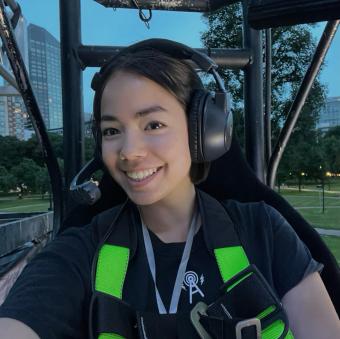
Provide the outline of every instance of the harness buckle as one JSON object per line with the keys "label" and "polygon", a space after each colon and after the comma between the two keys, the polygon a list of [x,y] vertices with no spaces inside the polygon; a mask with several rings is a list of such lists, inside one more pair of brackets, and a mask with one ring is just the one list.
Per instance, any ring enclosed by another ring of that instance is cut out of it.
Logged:
{"label": "harness buckle", "polygon": [[208,307],[204,302],[198,302],[192,310],[191,309],[190,316],[191,322],[197,333],[200,337],[202,339],[211,339],[211,337],[209,334],[202,325],[199,320],[200,320],[201,315],[207,315],[206,311]]}
{"label": "harness buckle", "polygon": [[261,323],[259,319],[257,318],[252,318],[241,321],[240,321],[237,323],[235,328],[236,332],[236,339],[242,339],[242,330],[249,327],[255,326],[256,332],[256,339],[261,339]]}

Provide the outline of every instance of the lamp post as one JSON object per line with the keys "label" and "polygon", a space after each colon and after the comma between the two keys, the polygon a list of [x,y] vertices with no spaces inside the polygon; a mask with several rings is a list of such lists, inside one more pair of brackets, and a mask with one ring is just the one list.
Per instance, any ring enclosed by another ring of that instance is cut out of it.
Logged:
{"label": "lamp post", "polygon": [[325,187],[324,176],[322,170],[322,166],[320,165],[321,178],[322,194],[322,212],[324,215],[325,211],[325,197],[324,190],[325,192],[324,185]]}

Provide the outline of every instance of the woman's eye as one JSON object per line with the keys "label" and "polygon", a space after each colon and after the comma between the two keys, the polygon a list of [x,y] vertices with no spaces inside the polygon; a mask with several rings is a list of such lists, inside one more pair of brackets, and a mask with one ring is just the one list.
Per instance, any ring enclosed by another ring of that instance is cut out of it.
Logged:
{"label": "woman's eye", "polygon": [[159,129],[165,126],[165,125],[159,122],[155,121],[154,121],[150,123],[149,123],[146,128],[146,130],[152,130]]}
{"label": "woman's eye", "polygon": [[104,136],[113,136],[119,133],[119,130],[115,128],[105,128],[107,129],[103,129],[102,134]]}

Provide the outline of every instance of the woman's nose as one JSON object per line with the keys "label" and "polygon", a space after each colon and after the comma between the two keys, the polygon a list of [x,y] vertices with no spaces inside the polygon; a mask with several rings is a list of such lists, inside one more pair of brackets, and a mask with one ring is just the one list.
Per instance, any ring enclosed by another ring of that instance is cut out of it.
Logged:
{"label": "woman's nose", "polygon": [[133,160],[133,159],[145,157],[147,153],[146,145],[145,141],[142,136],[138,133],[134,133],[130,132],[131,133],[126,133],[123,139],[122,147],[121,147],[119,155],[120,159],[125,160]]}

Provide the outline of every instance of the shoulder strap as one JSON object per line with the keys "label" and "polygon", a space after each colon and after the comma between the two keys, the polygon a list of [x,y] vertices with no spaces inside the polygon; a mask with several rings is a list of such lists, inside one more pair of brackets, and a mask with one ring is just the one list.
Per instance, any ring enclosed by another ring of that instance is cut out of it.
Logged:
{"label": "shoulder strap", "polygon": [[121,246],[105,244],[100,248],[98,256],[96,273],[95,282],[95,290],[101,292],[106,293],[117,298],[122,299],[122,293],[129,260],[129,248]]}
{"label": "shoulder strap", "polygon": [[130,238],[130,226],[131,220],[126,203],[105,213],[103,216],[98,218],[98,228],[103,227],[103,224],[110,224],[105,234],[102,238],[93,262],[92,271],[92,280],[93,290],[105,293],[120,299],[122,299],[122,293],[130,256],[130,247],[131,243]]}
{"label": "shoulder strap", "polygon": [[[228,292],[243,281],[252,275],[252,273],[242,274],[242,271],[248,271],[251,265],[245,252],[240,242],[239,246],[227,246],[214,249],[214,253],[222,279],[226,285],[229,285],[225,292]],[[295,339],[289,329],[287,333],[287,325],[281,319],[277,319],[261,330],[261,338],[266,339],[278,339],[276,338]],[[275,305],[271,305],[264,309],[260,313],[256,315],[256,318],[261,320],[272,313],[276,311]],[[234,239],[239,239],[239,238],[232,224],[228,224],[229,229],[228,231]],[[227,208],[222,202],[221,204],[228,214]],[[266,288],[270,288],[269,284]]]}

